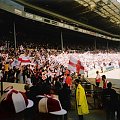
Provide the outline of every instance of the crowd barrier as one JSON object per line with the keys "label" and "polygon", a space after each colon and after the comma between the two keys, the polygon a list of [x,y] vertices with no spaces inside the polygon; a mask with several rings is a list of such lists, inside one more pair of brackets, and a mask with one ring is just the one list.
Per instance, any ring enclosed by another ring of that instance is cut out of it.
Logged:
{"label": "crowd barrier", "polygon": [[114,66],[107,66],[109,67],[104,67],[104,72],[110,71],[114,69]]}
{"label": "crowd barrier", "polygon": [[[3,91],[8,87],[13,86],[13,88],[20,91],[25,92],[24,85],[26,84],[22,84],[18,83],[20,84],[16,83],[4,82],[3,83]],[[0,93],[1,91],[1,81],[0,83]]]}

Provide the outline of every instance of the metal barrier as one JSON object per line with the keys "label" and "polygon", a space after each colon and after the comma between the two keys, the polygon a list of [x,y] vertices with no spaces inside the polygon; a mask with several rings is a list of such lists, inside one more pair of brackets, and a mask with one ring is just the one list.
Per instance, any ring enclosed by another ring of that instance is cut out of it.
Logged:
{"label": "metal barrier", "polygon": [[92,84],[86,80],[87,81],[81,82],[81,84],[85,90],[86,94],[87,99],[88,97],[88,101],[89,103],[89,99],[91,101],[89,98],[92,97],[90,98],[94,100],[92,100],[93,102],[93,109],[101,109],[102,105],[102,88],[101,87],[97,87],[93,84]]}

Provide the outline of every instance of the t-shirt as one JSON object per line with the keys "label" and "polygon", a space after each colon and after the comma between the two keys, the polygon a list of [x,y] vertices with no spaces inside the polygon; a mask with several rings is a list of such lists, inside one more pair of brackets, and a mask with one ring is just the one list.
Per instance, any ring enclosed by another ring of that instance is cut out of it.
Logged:
{"label": "t-shirt", "polygon": [[65,81],[69,87],[70,86],[72,85],[72,80],[71,76],[67,76],[66,79],[66,81]]}
{"label": "t-shirt", "polygon": [[5,71],[8,71],[9,65],[10,64],[5,64]]}
{"label": "t-shirt", "polygon": [[109,83],[108,79],[107,81],[106,79],[104,83],[103,81],[103,89],[106,89],[107,87],[107,83]]}
{"label": "t-shirt", "polygon": [[100,82],[101,81],[101,77],[98,73],[96,77],[96,82]]}

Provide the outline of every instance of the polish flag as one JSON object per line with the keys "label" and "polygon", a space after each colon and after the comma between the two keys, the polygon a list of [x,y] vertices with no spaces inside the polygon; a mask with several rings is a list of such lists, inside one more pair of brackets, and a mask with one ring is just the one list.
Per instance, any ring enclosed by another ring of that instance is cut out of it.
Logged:
{"label": "polish flag", "polygon": [[72,72],[77,72],[77,74],[84,74],[84,67],[81,62],[81,61],[76,59],[76,58],[71,56],[68,64],[68,69]]}

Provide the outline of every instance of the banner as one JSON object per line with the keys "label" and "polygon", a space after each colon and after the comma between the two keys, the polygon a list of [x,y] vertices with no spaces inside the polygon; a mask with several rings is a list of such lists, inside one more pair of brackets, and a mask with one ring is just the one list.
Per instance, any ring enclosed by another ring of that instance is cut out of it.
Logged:
{"label": "banner", "polygon": [[68,71],[69,69],[72,73],[76,72],[78,74],[84,74],[84,67],[81,62],[81,61],[76,59],[75,57],[71,56],[68,64]]}

